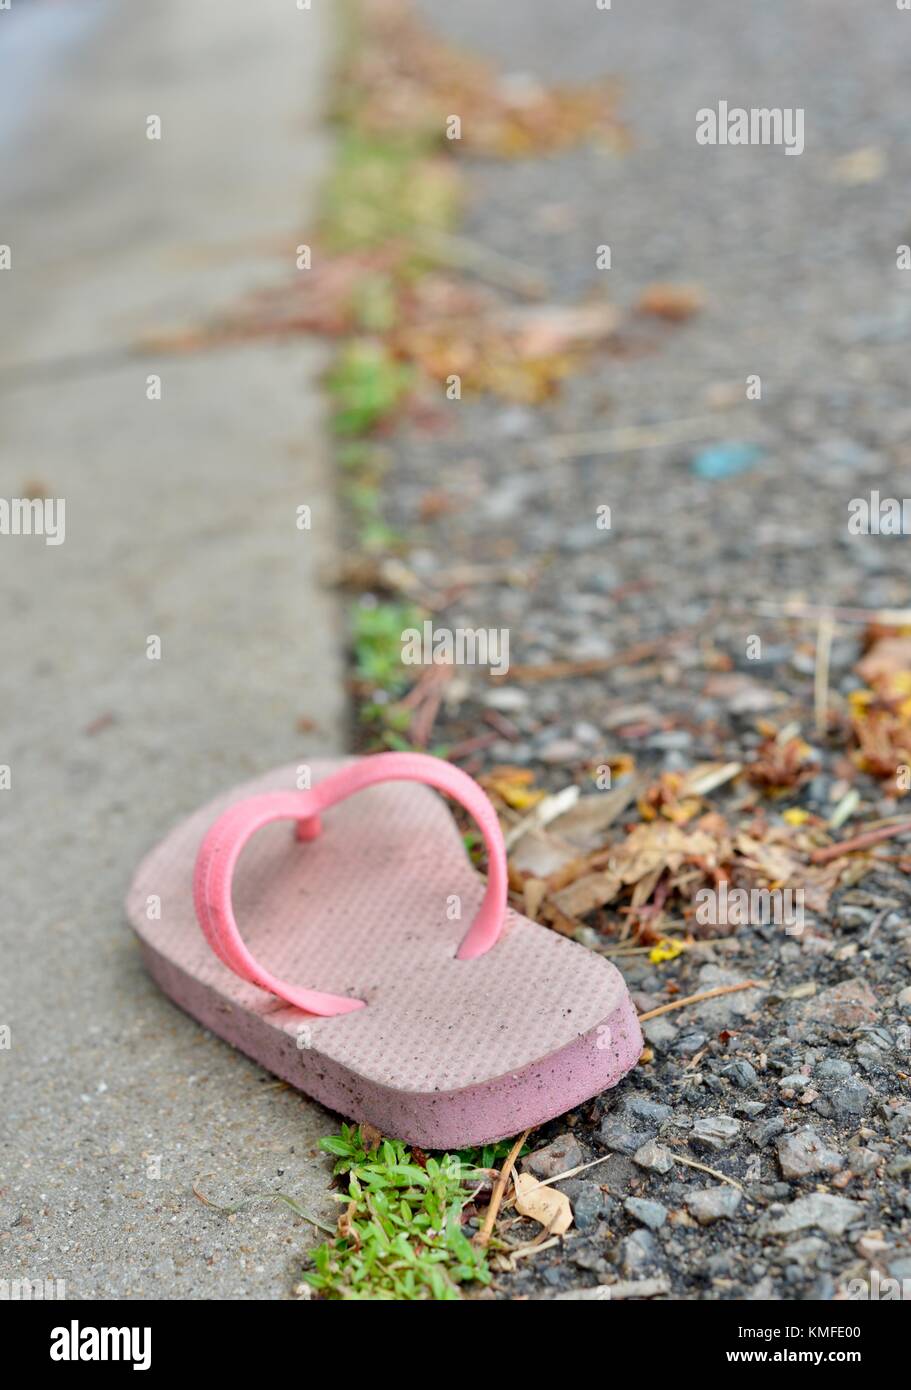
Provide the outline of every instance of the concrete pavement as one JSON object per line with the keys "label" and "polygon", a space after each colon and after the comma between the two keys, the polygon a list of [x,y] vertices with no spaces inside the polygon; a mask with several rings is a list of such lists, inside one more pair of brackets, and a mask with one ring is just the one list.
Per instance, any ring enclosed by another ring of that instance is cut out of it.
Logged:
{"label": "concrete pavement", "polygon": [[[0,792],[0,1019],[12,1043],[0,1055],[0,1279],[64,1279],[68,1297],[275,1297],[287,1294],[312,1231],[277,1204],[255,1204],[229,1220],[204,1207],[190,1192],[197,1177],[216,1202],[280,1188],[326,1217],[327,1164],[314,1147],[335,1121],[180,1015],[146,979],[120,905],[136,860],[175,819],[230,783],[276,763],[343,745],[342,622],[319,577],[332,550],[335,521],[318,386],[324,351],[317,343],[258,344],[157,361],[129,355],[136,337],[199,320],[261,285],[287,280],[293,248],[310,218],[329,149],[319,123],[332,38],[326,5],[302,12],[285,0],[161,0],[145,6],[93,2],[80,25],[38,0],[0,14],[0,90],[28,92],[0,161],[0,243],[11,246],[11,269],[0,273],[0,498],[65,498],[65,543],[48,546],[40,535],[0,535],[2,628],[0,764],[9,765],[11,786]],[[312,530],[296,529],[298,506],[312,508]],[[161,141],[146,139],[149,116],[161,118]],[[148,399],[149,376],[161,377],[161,399]],[[158,636],[161,659],[148,659],[149,638]]]}

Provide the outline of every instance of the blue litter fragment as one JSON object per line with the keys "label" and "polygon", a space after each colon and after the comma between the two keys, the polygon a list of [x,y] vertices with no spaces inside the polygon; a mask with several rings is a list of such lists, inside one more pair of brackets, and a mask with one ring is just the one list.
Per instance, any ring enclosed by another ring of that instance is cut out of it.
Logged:
{"label": "blue litter fragment", "polygon": [[698,454],[691,463],[691,470],[696,476],[706,480],[717,481],[745,472],[757,464],[763,458],[763,450],[755,444],[743,443],[725,443],[711,446]]}

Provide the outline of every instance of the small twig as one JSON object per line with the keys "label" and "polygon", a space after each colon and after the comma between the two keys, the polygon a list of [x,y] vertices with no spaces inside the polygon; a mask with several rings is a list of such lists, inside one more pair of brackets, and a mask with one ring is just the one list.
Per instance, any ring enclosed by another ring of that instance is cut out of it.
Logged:
{"label": "small twig", "polygon": [[490,732],[471,737],[451,746],[448,750],[447,756],[450,761],[455,761],[487,748],[500,740],[502,736],[492,729]]}
{"label": "small twig", "polygon": [[614,1156],[611,1152],[598,1158],[566,1170],[546,1179],[540,1180],[534,1187],[527,1189],[529,1195],[540,1187],[549,1186],[561,1181],[574,1177],[578,1174],[602,1163]]}
{"label": "small twig", "polygon": [[595,949],[601,954],[610,957],[620,957],[631,956],[641,954],[649,954],[654,949],[654,945],[644,946],[621,945],[614,947],[596,947]]}
{"label": "small twig", "polygon": [[905,819],[893,825],[871,830],[822,849],[817,849],[810,854],[810,859],[813,864],[825,864],[844,855],[860,850],[866,849],[900,834],[911,832],[911,820]]}
{"label": "small twig", "polygon": [[516,261],[512,256],[508,257],[464,236],[437,232],[424,232],[419,241],[434,258],[456,268],[469,270],[499,288],[505,286],[530,299],[541,299],[547,292],[547,283],[538,272]]}
{"label": "small twig", "polygon": [[911,624],[911,609],[871,609],[816,605],[796,601],[782,603],[764,600],[757,605],[756,611],[794,619],[812,619],[831,618],[839,621],[902,627]]}
{"label": "small twig", "polygon": [[861,797],[856,788],[851,788],[841,799],[829,819],[827,825],[830,830],[837,830],[851,818],[861,802]]}
{"label": "small twig", "polygon": [[455,667],[443,665],[426,668],[410,692],[400,703],[402,707],[412,711],[408,728],[411,743],[418,748],[425,748],[428,744],[433,726],[445,695],[446,687],[453,677]]}
{"label": "small twig", "polygon": [[501,736],[509,741],[517,741],[520,737],[520,731],[514,723],[495,710],[489,709],[483,713],[483,720]]}
{"label": "small twig", "polygon": [[560,1244],[563,1237],[554,1237],[544,1240],[539,1240],[525,1245],[513,1247],[506,1246],[506,1251],[510,1260],[522,1259]]}
{"label": "small twig", "polygon": [[705,416],[682,418],[653,425],[629,425],[603,431],[552,436],[540,442],[559,458],[569,458],[587,455],[598,456],[657,447],[667,444],[705,437],[719,430],[718,417]]}
{"label": "small twig", "polygon": [[609,1291],[603,1296],[607,1300],[611,1300],[631,1298],[649,1298],[670,1292],[670,1285],[665,1275],[656,1277],[635,1281],[618,1281],[617,1283],[600,1286]]}
{"label": "small twig", "polygon": [[515,1141],[497,1177],[482,1227],[475,1237],[475,1242],[483,1247],[487,1245],[491,1237],[507,1184],[517,1158],[531,1131],[530,1127]]}
{"label": "small twig", "polygon": [[661,638],[640,642],[609,657],[559,661],[534,665],[511,666],[507,675],[495,678],[496,682],[511,681],[529,682],[595,674],[611,669],[635,664],[666,651],[668,647],[690,634],[692,628],[687,628]]}
{"label": "small twig", "polygon": [[[541,1181],[533,1188],[528,1189],[529,1194],[538,1188],[551,1185],[571,1178],[584,1171],[607,1161],[616,1155],[609,1153],[603,1156],[560,1173],[550,1178]],[[741,1185],[733,1179],[722,1173],[693,1160],[683,1158],[673,1152],[674,1161],[699,1169],[733,1185],[743,1191]]]}
{"label": "small twig", "polygon": [[826,733],[828,726],[828,701],[830,658],[835,625],[831,616],[827,615],[820,618],[817,631],[816,654],[814,676],[814,708],[816,731],[821,735]]}
{"label": "small twig", "polygon": [[760,982],[751,979],[736,984],[721,986],[687,996],[638,1015],[640,1023],[679,1008],[708,999],[729,994],[750,988],[763,989],[767,987]]}
{"label": "small twig", "polygon": [[678,1162],[686,1166],[697,1169],[733,1186],[742,1192],[746,1191],[740,1183],[720,1171],[691,1159],[684,1158],[676,1154],[672,1154],[674,1162]]}

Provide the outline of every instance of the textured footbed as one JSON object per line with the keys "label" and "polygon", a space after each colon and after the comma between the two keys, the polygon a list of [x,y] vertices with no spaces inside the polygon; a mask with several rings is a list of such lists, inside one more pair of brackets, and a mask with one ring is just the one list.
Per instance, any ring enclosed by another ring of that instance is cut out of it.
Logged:
{"label": "textured footbed", "polygon": [[[292,822],[279,822],[260,830],[242,851],[234,879],[233,908],[241,933],[257,961],[285,981],[366,1000],[367,1007],[341,1017],[321,1018],[302,1012],[233,974],[212,952],[195,918],[192,891],[193,868],[202,837],[222,810],[248,795],[296,787],[297,764],[233,789],[183,821],[142,861],[129,892],[126,907],[149,969],[165,993],[195,1018],[276,1074],[341,1114],[427,1148],[457,1147],[501,1138],[556,1116],[616,1083],[635,1063],[642,1049],[642,1034],[622,977],[612,963],[510,910],[497,945],[475,960],[459,961],[454,955],[480,904],[485,885],[467,859],[460,833],[442,796],[418,783],[394,782],[368,788],[324,812],[322,834],[307,844],[296,840]],[[337,761],[312,763],[314,785],[342,764]]]}

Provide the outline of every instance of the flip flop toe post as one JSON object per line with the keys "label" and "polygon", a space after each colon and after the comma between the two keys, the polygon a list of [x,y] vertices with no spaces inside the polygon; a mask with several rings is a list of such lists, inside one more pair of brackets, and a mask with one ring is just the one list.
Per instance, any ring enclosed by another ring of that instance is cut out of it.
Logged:
{"label": "flip flop toe post", "polygon": [[[311,790],[297,790],[298,765],[280,769],[205,806],[176,828],[141,862],[126,904],[148,968],[165,993],[194,1018],[281,1078],[347,1117],[426,1148],[450,1148],[492,1141],[544,1122],[614,1085],[635,1064],[642,1050],[641,1028],[621,975],[610,962],[508,908],[505,851],[496,813],[480,787],[461,770],[428,755],[388,753],[356,761],[311,763]],[[437,790],[446,793],[470,811],[486,842],[489,864],[486,886],[467,858],[458,828]]]}

